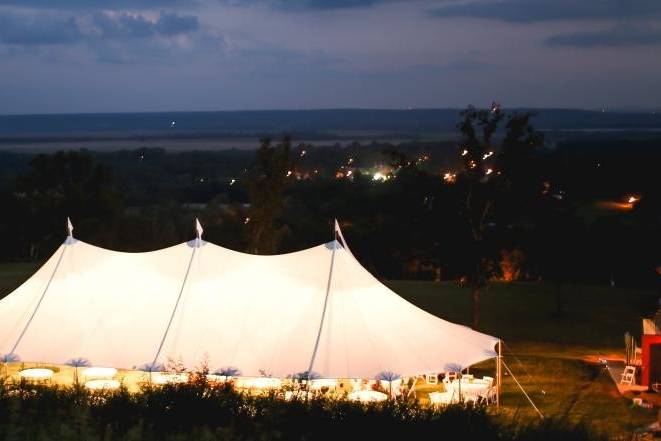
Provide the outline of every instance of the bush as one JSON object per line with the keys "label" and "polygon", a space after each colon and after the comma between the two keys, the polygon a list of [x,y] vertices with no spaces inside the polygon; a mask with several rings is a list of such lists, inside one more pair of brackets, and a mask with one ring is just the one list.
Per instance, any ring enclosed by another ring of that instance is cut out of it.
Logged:
{"label": "bush", "polygon": [[133,394],[124,389],[110,392],[89,392],[80,387],[47,387],[27,384],[0,385],[0,439],[61,440],[249,440],[268,439],[301,440],[388,439],[428,439],[504,441],[553,440],[589,440],[598,438],[584,426],[576,426],[563,421],[551,420],[532,425],[503,424],[497,416],[492,415],[483,407],[452,406],[439,410],[422,407],[416,404],[396,401],[366,405],[320,397],[304,401],[298,398],[286,403],[277,392],[258,397],[237,392],[228,384],[210,384],[203,381],[148,388]]}

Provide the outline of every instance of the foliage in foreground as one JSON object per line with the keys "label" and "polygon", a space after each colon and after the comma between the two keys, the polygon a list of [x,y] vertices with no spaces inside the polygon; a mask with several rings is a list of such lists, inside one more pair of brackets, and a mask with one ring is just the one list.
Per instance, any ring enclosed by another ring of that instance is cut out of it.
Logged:
{"label": "foliage in foreground", "polygon": [[0,440],[30,439],[35,440],[172,440],[187,439],[210,440],[247,440],[270,439],[296,440],[379,439],[518,440],[595,440],[601,438],[581,425],[574,425],[565,421],[551,420],[536,424],[505,423],[497,417],[489,414],[485,408],[453,406],[442,410],[434,410],[403,402],[389,402],[382,404],[362,405],[340,400],[319,399],[283,401],[275,395],[257,397],[239,393],[226,385],[212,385],[202,382],[145,389],[135,395],[125,390],[92,393],[80,388],[47,387],[22,384],[14,386],[0,385]]}

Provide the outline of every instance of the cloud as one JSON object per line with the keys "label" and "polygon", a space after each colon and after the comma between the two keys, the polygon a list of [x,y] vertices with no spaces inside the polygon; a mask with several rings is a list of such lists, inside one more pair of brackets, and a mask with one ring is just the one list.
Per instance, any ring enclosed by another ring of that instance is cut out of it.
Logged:
{"label": "cloud", "polygon": [[610,30],[586,32],[579,32],[553,36],[545,40],[545,45],[552,47],[574,47],[583,48],[606,47],[619,47],[642,46],[661,45],[661,30],[649,29],[616,28]]}
{"label": "cloud", "polygon": [[37,56],[43,60],[53,63],[79,62],[89,60],[105,63],[122,64],[165,64],[176,65],[185,60],[201,59],[206,60],[223,53],[227,45],[224,37],[220,32],[202,27],[197,16],[177,14],[173,12],[147,13],[135,13],[123,11],[91,11],[74,15],[44,11],[27,10],[20,12],[0,12],[0,52],[6,56]]}
{"label": "cloud", "polygon": [[489,19],[520,23],[561,20],[644,18],[661,17],[661,0],[635,0],[629,1],[615,0],[475,0],[467,2],[449,4],[431,10],[430,14],[435,17],[442,18],[472,18]]}
{"label": "cloud", "polygon": [[155,19],[151,19],[145,15],[122,12],[99,12],[92,15],[92,24],[102,38],[146,38],[158,35],[168,36],[172,36],[192,33],[198,31],[200,27],[197,16],[183,16],[175,13],[163,12]]}
{"label": "cloud", "polygon": [[292,11],[303,11],[312,10],[323,11],[356,8],[365,8],[375,6],[381,4],[394,2],[403,0],[219,0],[223,3],[234,6],[248,6],[254,4],[265,4],[276,9]]}
{"label": "cloud", "polygon": [[0,43],[25,46],[65,44],[74,43],[83,38],[77,23],[75,17],[62,17],[49,15],[40,15],[32,16],[25,14],[0,14]]}
{"label": "cloud", "polygon": [[161,12],[158,21],[156,22],[155,29],[158,33],[170,36],[189,33],[197,31],[200,27],[198,18],[196,16],[188,15],[183,16],[173,13]]}
{"label": "cloud", "polygon": [[102,9],[106,10],[121,9],[157,9],[176,6],[185,6],[197,5],[197,0],[57,0],[56,2],[52,0],[0,0],[0,6],[14,6],[23,8],[42,9],[55,9],[59,10],[64,9],[87,10]]}
{"label": "cloud", "polygon": [[141,39],[161,36],[170,37],[197,32],[200,28],[198,17],[167,12],[162,12],[154,18],[145,15],[122,12],[105,11],[86,15],[71,16],[48,13],[6,13],[0,14],[0,43],[23,46],[58,45],[97,41],[101,39],[111,40],[116,39]]}

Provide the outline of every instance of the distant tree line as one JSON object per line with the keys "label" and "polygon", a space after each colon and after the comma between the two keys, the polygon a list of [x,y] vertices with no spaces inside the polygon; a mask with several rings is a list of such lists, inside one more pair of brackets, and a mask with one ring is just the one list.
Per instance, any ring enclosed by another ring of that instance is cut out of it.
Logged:
{"label": "distant tree line", "polygon": [[[193,219],[198,216],[205,227],[205,239],[237,250],[269,254],[296,250],[332,240],[332,219],[338,218],[355,253],[378,277],[464,280],[475,289],[475,320],[479,320],[479,294],[491,280],[545,280],[558,285],[558,314],[563,314],[562,286],[568,282],[612,283],[655,288],[661,263],[661,191],[653,178],[661,158],[660,139],[576,137],[550,145],[534,127],[534,114],[508,113],[495,104],[487,109],[468,107],[458,122],[458,142],[411,142],[394,145],[379,143],[323,147],[304,146],[289,138],[263,139],[257,151],[166,152],[160,149],[140,149],[106,153],[78,150],[36,155],[0,152],[0,199],[3,209],[0,226],[4,242],[0,255],[4,261],[43,260],[64,240],[66,216],[71,216],[79,239],[116,250],[141,251],[159,248],[193,238]],[[637,195],[635,203],[627,204],[629,195]]]}

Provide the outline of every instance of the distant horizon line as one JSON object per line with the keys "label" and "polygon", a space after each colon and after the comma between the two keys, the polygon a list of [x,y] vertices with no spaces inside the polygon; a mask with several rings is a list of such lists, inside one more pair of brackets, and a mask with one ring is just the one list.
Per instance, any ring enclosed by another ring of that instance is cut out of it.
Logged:
{"label": "distant horizon line", "polygon": [[[267,113],[320,112],[345,111],[370,111],[391,112],[414,111],[464,111],[469,105],[462,107],[413,107],[397,108],[361,107],[295,108],[290,109],[282,108],[245,109],[223,110],[152,110],[130,111],[100,111],[78,112],[47,112],[25,113],[0,113],[0,117],[58,116],[95,115],[122,115],[196,113],[204,114],[213,113]],[[643,113],[661,113],[661,107],[657,108],[598,108],[564,107],[518,106],[508,107],[503,105],[504,110],[557,111],[577,111],[597,113],[626,113],[630,114]],[[489,106],[475,106],[479,108],[486,108]]]}

